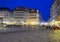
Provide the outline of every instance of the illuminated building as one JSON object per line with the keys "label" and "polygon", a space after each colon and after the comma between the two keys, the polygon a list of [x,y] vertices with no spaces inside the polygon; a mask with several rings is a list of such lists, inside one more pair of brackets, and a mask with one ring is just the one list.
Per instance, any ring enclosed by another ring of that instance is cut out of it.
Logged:
{"label": "illuminated building", "polygon": [[29,24],[35,25],[33,24],[38,24],[39,22],[39,11],[36,9],[29,9],[28,19],[26,20],[30,23]]}
{"label": "illuminated building", "polygon": [[11,16],[10,14],[11,14],[10,10],[7,8],[0,8],[0,22],[4,21],[2,20],[6,18],[7,18]]}
{"label": "illuminated building", "polygon": [[12,11],[11,11],[7,8],[0,8],[0,22],[4,22],[2,23],[14,21],[16,22],[16,24],[20,25],[24,24],[29,25],[35,25],[39,24],[42,19],[42,18],[38,10],[36,9],[29,8],[21,7],[17,7]]}
{"label": "illuminated building", "polygon": [[18,7],[14,9],[13,13],[13,17],[17,22],[17,24],[22,24],[24,17],[23,19],[24,15],[23,17],[25,9],[24,7]]}
{"label": "illuminated building", "polygon": [[54,25],[56,25],[58,28],[60,25],[60,0],[54,0],[54,2],[51,8],[50,14],[51,12],[50,17],[50,21],[51,23],[49,24]]}
{"label": "illuminated building", "polygon": [[51,16],[50,21],[55,20],[60,21],[60,0],[55,0],[51,8],[51,13],[50,18]]}
{"label": "illuminated building", "polygon": [[38,25],[39,21],[39,13],[37,9],[34,9],[22,7],[18,7],[14,9],[13,14],[13,18],[17,20],[19,22],[17,23],[23,24],[21,23],[26,24],[32,24],[37,23]]}

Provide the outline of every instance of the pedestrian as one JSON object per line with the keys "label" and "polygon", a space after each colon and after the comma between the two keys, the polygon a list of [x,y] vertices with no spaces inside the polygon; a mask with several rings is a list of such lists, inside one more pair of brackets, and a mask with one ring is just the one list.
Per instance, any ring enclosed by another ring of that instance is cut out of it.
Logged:
{"label": "pedestrian", "polygon": [[55,31],[57,29],[56,25],[54,25],[53,28]]}

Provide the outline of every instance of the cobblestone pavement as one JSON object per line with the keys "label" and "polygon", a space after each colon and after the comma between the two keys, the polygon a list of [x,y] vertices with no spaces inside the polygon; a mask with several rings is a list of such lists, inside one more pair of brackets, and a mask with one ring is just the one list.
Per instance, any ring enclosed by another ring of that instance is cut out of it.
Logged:
{"label": "cobblestone pavement", "polygon": [[27,31],[19,32],[7,33],[0,33],[0,42],[59,42],[60,40],[60,30],[55,30],[55,31],[50,29],[46,30],[46,29],[39,28],[41,29],[34,29]]}
{"label": "cobblestone pavement", "polygon": [[49,30],[48,33],[48,37],[50,42],[60,42],[60,30],[55,30],[53,31]]}

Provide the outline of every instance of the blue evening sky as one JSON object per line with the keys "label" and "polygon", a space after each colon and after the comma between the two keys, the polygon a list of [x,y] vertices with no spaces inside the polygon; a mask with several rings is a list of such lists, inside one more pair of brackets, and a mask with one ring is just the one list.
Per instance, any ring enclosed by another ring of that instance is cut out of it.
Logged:
{"label": "blue evening sky", "polygon": [[24,6],[30,8],[35,8],[39,10],[44,20],[47,21],[49,19],[50,13],[50,9],[54,1],[55,0],[0,0],[0,7],[7,7],[11,9],[12,11],[15,7],[20,6]]}

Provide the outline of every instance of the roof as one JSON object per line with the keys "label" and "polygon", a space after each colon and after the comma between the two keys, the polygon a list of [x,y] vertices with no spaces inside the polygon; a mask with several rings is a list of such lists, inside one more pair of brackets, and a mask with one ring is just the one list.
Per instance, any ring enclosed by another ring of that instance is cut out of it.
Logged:
{"label": "roof", "polygon": [[29,12],[32,13],[37,13],[37,9],[29,9]]}
{"label": "roof", "polygon": [[10,11],[10,9],[8,8],[0,8],[0,11]]}
{"label": "roof", "polygon": [[20,7],[18,7],[13,10],[16,11],[29,11],[29,13],[37,13],[37,9],[30,8],[26,8],[22,6]]}
{"label": "roof", "polygon": [[16,11],[25,11],[25,8],[23,7],[17,7],[13,10]]}

